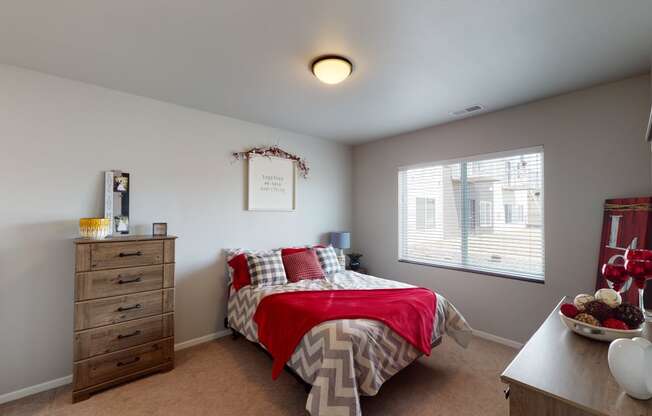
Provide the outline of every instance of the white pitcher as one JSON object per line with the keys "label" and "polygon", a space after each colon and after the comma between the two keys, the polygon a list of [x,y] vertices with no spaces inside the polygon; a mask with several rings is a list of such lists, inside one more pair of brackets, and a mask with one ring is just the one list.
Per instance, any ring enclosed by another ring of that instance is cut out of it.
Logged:
{"label": "white pitcher", "polygon": [[615,379],[627,394],[637,399],[646,400],[652,398],[652,343],[644,338],[637,337],[632,339],[617,339],[610,344],[608,355],[608,361],[610,370]]}

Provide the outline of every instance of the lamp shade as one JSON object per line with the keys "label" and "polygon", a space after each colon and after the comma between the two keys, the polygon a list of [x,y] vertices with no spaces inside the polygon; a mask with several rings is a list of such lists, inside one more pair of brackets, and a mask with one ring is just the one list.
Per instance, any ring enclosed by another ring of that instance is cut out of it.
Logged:
{"label": "lamp shade", "polygon": [[336,248],[345,249],[350,248],[350,232],[332,232],[330,240],[332,246]]}

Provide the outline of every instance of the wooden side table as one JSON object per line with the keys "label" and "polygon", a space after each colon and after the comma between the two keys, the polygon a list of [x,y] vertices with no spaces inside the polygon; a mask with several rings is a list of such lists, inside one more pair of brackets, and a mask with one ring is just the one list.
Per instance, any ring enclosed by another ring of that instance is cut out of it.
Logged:
{"label": "wooden side table", "polygon": [[[571,298],[565,297],[557,306],[502,374],[500,379],[509,385],[508,395],[509,399],[510,416],[541,416],[548,415],[571,416],[596,415],[603,416],[629,415],[634,416],[652,416],[652,400],[644,401],[636,400],[626,395],[612,376],[608,367],[607,356],[609,344],[585,338],[570,331],[563,325],[558,315],[560,304],[573,302]],[[652,339],[652,324],[647,324],[644,335],[647,339]]]}
{"label": "wooden side table", "polygon": [[[355,271],[362,274],[368,274],[368,272],[367,268],[363,267],[360,267],[356,270]],[[352,271],[354,270],[348,269],[346,270],[350,270]]]}

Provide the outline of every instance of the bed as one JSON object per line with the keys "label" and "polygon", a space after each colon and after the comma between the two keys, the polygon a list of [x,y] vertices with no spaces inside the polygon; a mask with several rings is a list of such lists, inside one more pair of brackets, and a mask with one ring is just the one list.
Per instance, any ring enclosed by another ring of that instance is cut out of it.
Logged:
{"label": "bed", "polygon": [[[287,367],[310,386],[305,409],[313,416],[361,416],[359,395],[375,396],[384,382],[422,355],[421,351],[410,344],[384,324],[378,321],[365,319],[341,319],[321,323],[310,330],[301,340],[287,363]],[[408,284],[362,274],[347,270],[328,275],[325,279],[307,280],[275,286],[247,286],[236,291],[231,288],[228,303],[228,327],[245,337],[249,341],[260,344],[256,324],[253,318],[261,299],[273,294],[298,291],[315,291],[414,288]],[[438,346],[445,332],[464,348],[471,340],[471,329],[457,309],[441,295],[437,294],[436,311],[432,334],[431,347]]]}

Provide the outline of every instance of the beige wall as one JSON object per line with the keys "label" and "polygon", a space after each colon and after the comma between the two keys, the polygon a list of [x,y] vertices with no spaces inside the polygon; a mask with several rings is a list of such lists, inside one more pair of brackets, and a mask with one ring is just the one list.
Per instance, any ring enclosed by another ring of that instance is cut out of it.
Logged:
{"label": "beige wall", "polygon": [[[170,232],[180,236],[177,248],[177,342],[219,331],[225,312],[222,248],[240,246],[259,248],[314,242],[332,230],[354,227],[353,243],[372,273],[430,287],[451,298],[477,329],[522,341],[528,337],[562,295],[593,289],[603,199],[612,197],[650,194],[650,153],[642,138],[650,106],[649,77],[639,77],[356,147],[353,152],[354,169],[351,173],[351,151],[347,146],[11,67],[0,65],[0,177],[3,181],[0,222],[0,394],[71,374],[73,259],[71,239],[77,235],[77,218],[102,214],[103,170],[122,169],[132,173],[132,222],[140,232],[149,232],[152,221],[168,221]],[[397,228],[396,173],[399,166],[530,146],[544,144],[546,169],[546,285],[541,285],[397,262]],[[231,163],[230,153],[251,145],[276,143],[307,158],[312,169],[309,181],[299,180],[297,213],[255,213],[244,211],[246,186],[243,163]],[[351,175],[353,179],[353,219],[351,215]]]}
{"label": "beige wall", "polygon": [[[650,150],[643,140],[645,125],[650,109],[649,76],[645,75],[521,106],[354,147],[354,208],[352,241],[355,250],[365,254],[363,259],[372,274],[404,281],[434,289],[453,301],[476,329],[518,341],[526,341],[562,296],[592,291],[594,287],[604,198],[648,195],[652,193],[650,178]],[[397,262],[397,167],[408,165],[528,147],[543,144],[545,155],[545,209],[546,277],[545,285]]]}
{"label": "beige wall", "polygon": [[[226,247],[264,248],[315,242],[330,231],[350,228],[351,152],[347,146],[134,96],[7,66],[0,66],[0,173],[2,183],[0,206],[0,369],[0,394],[71,374],[73,291],[73,252],[71,239],[77,235],[79,217],[103,215],[103,170],[121,169],[132,173],[132,222],[142,232],[149,232],[153,221],[169,222],[169,232],[178,235],[176,317],[177,343],[221,330],[225,307],[224,263],[220,251]],[[277,144],[308,159],[312,177],[298,182],[297,212],[245,212],[245,165],[241,162],[232,163],[230,153],[254,145]]]}

